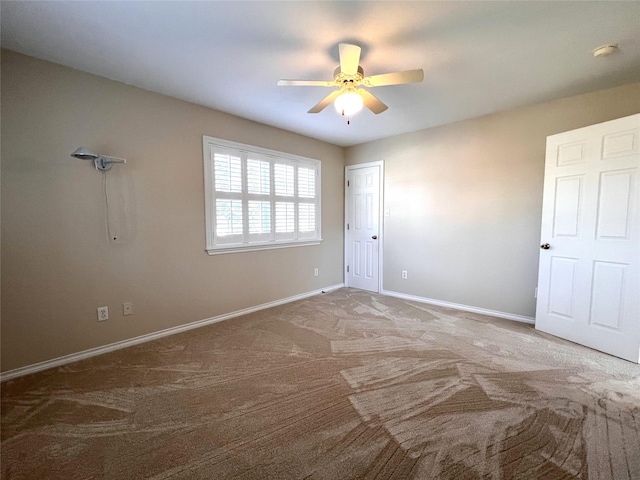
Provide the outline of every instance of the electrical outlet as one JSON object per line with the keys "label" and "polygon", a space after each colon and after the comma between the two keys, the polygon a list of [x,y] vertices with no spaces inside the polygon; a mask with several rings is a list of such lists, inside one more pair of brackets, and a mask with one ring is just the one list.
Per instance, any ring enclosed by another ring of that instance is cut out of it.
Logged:
{"label": "electrical outlet", "polygon": [[123,315],[126,316],[128,315],[132,315],[133,311],[132,310],[132,302],[126,302],[124,303],[123,304]]}
{"label": "electrical outlet", "polygon": [[401,278],[403,279],[407,279],[408,277],[407,272],[406,270],[402,270],[401,274]]}
{"label": "electrical outlet", "polygon": [[314,276],[316,276],[316,278],[319,274],[319,270],[320,269],[316,268],[314,270]]}
{"label": "electrical outlet", "polygon": [[109,319],[108,306],[103,306],[105,307],[98,307],[97,312],[97,317],[98,321],[104,321]]}

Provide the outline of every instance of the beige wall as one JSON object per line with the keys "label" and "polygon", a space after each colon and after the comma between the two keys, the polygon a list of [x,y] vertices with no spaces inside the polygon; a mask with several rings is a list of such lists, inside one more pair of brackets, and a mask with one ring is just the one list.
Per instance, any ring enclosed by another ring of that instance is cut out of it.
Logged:
{"label": "beige wall", "polygon": [[[319,141],[11,52],[2,50],[1,124],[2,184],[2,371],[8,370],[325,287],[343,282],[343,149]],[[211,256],[205,253],[202,138],[204,134],[322,160],[322,244],[318,246]],[[103,154],[128,158],[128,165],[114,167],[108,178],[120,184],[131,211],[121,220],[129,230],[127,242],[112,245],[106,238],[102,176],[88,163],[69,157],[80,144]],[[110,321],[96,321],[96,307],[109,305]],[[122,302],[133,302],[134,316],[122,316]],[[313,277],[313,267],[320,267],[320,277]]]}
{"label": "beige wall", "polygon": [[[372,161],[385,160],[385,208],[390,210],[390,216],[384,218],[384,290],[530,317],[535,315],[534,289],[537,283],[544,160],[546,136],[640,112],[640,83],[629,85],[505,112],[352,147],[346,150],[346,162],[350,165]],[[401,280],[401,270],[408,270],[408,279]]]}

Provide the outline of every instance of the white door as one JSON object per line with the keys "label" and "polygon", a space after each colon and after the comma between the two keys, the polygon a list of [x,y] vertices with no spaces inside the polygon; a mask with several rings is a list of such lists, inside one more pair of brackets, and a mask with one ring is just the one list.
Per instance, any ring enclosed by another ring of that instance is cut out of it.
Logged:
{"label": "white door", "polygon": [[346,168],[345,203],[346,220],[345,231],[345,277],[347,286],[379,293],[379,258],[381,237],[380,220],[381,180],[382,162],[377,162],[366,166],[354,166]]}
{"label": "white door", "polygon": [[536,328],[543,331],[637,363],[640,359],[640,225],[640,204],[639,172],[640,164],[640,114],[547,137],[546,155]]}

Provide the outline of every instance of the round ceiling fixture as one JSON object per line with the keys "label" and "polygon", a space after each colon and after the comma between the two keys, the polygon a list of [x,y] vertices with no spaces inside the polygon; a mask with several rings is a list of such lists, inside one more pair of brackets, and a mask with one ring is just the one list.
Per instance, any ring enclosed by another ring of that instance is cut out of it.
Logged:
{"label": "round ceiling fixture", "polygon": [[610,44],[608,45],[604,45],[594,49],[592,53],[593,53],[594,57],[601,57],[610,55],[618,50],[618,48],[617,44]]}
{"label": "round ceiling fixture", "polygon": [[349,117],[360,111],[363,106],[363,97],[357,93],[354,89],[347,89],[334,101],[334,105],[337,112],[343,116]]}

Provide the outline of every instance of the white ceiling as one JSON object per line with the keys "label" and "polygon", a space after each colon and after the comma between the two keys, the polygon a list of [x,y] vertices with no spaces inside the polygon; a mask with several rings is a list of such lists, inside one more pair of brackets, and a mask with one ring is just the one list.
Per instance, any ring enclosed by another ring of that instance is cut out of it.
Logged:
{"label": "white ceiling", "polygon": [[[640,2],[551,2],[485,1],[463,2],[257,2],[231,1],[123,2],[101,1],[77,2],[1,1],[1,47],[54,62],[342,146],[347,146],[530,104],[640,81]],[[424,83],[372,88],[372,92],[390,107],[378,116],[366,110],[353,117],[350,125],[330,107],[315,115],[305,112],[331,91],[324,87],[277,87],[277,79],[331,79],[338,62],[338,45],[341,41],[362,46],[361,64],[366,76],[421,67],[425,72]],[[599,45],[618,42],[620,51],[606,58],[594,58],[591,51]]]}

